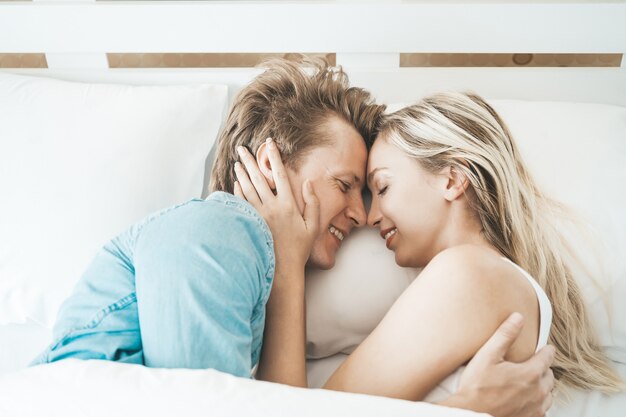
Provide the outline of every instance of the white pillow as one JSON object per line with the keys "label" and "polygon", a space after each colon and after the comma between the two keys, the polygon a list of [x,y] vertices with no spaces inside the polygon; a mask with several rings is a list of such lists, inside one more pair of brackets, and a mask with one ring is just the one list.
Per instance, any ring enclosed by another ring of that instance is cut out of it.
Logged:
{"label": "white pillow", "polygon": [[[607,273],[601,277],[603,288],[598,290],[588,276],[580,274],[579,280],[602,345],[613,360],[626,363],[626,295],[626,170],[626,107],[583,103],[539,102],[512,100],[489,100],[509,126],[532,175],[549,196],[560,200],[584,215],[597,228],[604,245],[604,264]],[[374,328],[409,282],[412,272],[394,265],[392,253],[386,249],[376,230],[359,230],[347,238],[337,256],[337,267],[327,271],[308,271],[306,292],[307,318],[308,358],[320,358],[341,352],[350,353]],[[572,242],[578,249],[586,264],[594,265],[593,252],[589,242],[579,240]],[[309,362],[309,372],[316,372],[314,362]],[[609,295],[608,308],[603,302],[603,295]]]}
{"label": "white pillow", "polygon": [[149,213],[201,195],[204,175],[205,160],[216,138],[227,100],[227,87],[222,85],[137,86],[76,83],[0,72],[0,254],[0,324],[24,322],[29,319],[51,326],[58,308],[98,249],[107,241]]}
{"label": "white pillow", "polygon": [[377,229],[366,228],[356,229],[346,238],[337,254],[335,266],[330,270],[306,270],[306,281],[307,358],[320,358],[333,355],[338,352],[351,353],[383,318],[389,308],[415,277],[419,273],[417,269],[399,267],[395,262],[394,254],[387,249]]}

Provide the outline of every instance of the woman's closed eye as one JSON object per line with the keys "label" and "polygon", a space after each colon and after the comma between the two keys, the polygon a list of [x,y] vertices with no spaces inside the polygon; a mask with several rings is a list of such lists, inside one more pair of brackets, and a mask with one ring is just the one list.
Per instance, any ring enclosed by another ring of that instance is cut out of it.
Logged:
{"label": "woman's closed eye", "polygon": [[387,192],[388,188],[388,186],[383,186],[385,187],[380,188],[378,192],[377,193],[378,196],[382,196]]}

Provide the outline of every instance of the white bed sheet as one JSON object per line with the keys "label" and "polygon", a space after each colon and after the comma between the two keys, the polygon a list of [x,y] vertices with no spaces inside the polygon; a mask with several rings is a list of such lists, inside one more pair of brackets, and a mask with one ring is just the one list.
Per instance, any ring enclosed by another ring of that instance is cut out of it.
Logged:
{"label": "white bed sheet", "polygon": [[[314,415],[323,411],[325,415],[359,411],[359,416],[388,415],[416,415],[427,411],[429,415],[468,417],[475,415],[460,410],[407,407],[406,402],[382,399],[368,396],[334,393],[318,389],[301,390],[284,386],[232,377],[216,371],[172,370],[153,369],[136,366],[95,361],[65,361],[49,366],[25,369],[30,361],[47,346],[51,338],[51,330],[34,322],[0,326],[0,416],[104,415],[124,407],[129,413],[135,411],[145,415],[163,415],[172,412],[187,416],[204,415],[208,409],[213,415]],[[620,417],[626,413],[626,393],[608,396],[592,391],[572,391],[569,400],[559,399],[550,412],[550,417],[585,417],[589,416]],[[348,355],[340,353],[330,357],[307,361],[308,382],[312,388],[319,388]],[[626,380],[626,364],[613,363],[622,377]],[[300,406],[306,400],[307,407]],[[111,398],[119,398],[109,403]]]}
{"label": "white bed sheet", "polygon": [[409,416],[427,415],[432,416],[471,417],[479,415],[466,411],[371,396],[335,392],[317,389],[302,389],[236,377],[213,370],[156,369],[140,366],[101,361],[66,360],[43,366],[28,368],[30,361],[51,342],[51,329],[34,322],[0,326],[0,417],[38,416],[108,416],[118,413],[157,416],[183,415],[187,417],[198,416],[297,416],[346,415],[358,411],[359,416],[378,416],[382,415]]}
{"label": "white bed sheet", "polygon": [[[596,391],[570,390],[567,395],[561,395],[556,397],[553,406],[549,412],[549,417],[623,417],[626,413],[626,392],[608,396]],[[310,387],[321,387],[334,371],[341,365],[348,355],[340,353],[329,357],[320,359],[309,359],[307,362],[307,370]],[[613,362],[615,368],[625,381],[626,379],[626,364]]]}
{"label": "white bed sheet", "polygon": [[52,341],[52,334],[51,330],[37,323],[30,321],[22,324],[14,324],[0,325],[0,375],[24,368]]}
{"label": "white bed sheet", "polygon": [[66,360],[51,364],[34,367],[0,376],[0,416],[88,416],[132,415],[167,416],[175,415],[188,417],[199,416],[316,416],[341,416],[357,414],[361,417],[386,415],[397,416],[423,416],[472,417],[482,415],[463,410],[387,398],[315,389],[296,388],[283,385],[240,378],[213,370],[167,369],[154,369],[141,366],[101,361]]}

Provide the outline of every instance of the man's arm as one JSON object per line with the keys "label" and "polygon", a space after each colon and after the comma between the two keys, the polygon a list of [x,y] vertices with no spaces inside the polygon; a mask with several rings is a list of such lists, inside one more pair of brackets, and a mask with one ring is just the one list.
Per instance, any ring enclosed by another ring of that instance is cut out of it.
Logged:
{"label": "man's arm", "polygon": [[508,350],[519,335],[523,325],[523,317],[518,313],[513,313],[497,330],[470,361],[462,376],[458,392],[440,404],[447,406],[488,413],[496,417],[521,417],[544,416],[552,404],[552,390],[554,386],[554,377],[550,366],[554,359],[554,349],[551,345],[545,347],[524,363],[506,362],[504,358]]}

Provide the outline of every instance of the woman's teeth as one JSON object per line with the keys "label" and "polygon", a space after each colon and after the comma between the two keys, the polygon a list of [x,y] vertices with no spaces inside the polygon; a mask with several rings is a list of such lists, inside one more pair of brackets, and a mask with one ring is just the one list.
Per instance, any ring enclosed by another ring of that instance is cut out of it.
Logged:
{"label": "woman's teeth", "polygon": [[343,241],[344,237],[343,233],[337,229],[333,226],[329,226],[329,229],[330,233],[334,234],[340,241]]}
{"label": "woman's teeth", "polygon": [[386,234],[384,238],[385,238],[385,240],[392,236],[396,233],[397,233],[397,229],[395,228],[393,229]]}

